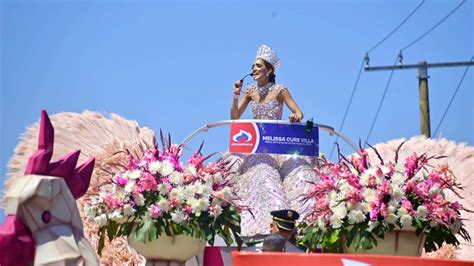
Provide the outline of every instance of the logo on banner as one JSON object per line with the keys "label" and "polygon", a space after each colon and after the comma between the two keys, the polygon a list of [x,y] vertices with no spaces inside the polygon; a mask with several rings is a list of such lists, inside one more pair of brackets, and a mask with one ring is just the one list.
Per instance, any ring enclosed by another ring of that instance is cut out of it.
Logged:
{"label": "logo on banner", "polygon": [[234,142],[248,142],[252,140],[252,134],[243,130],[240,130],[237,134],[233,135],[232,138]]}
{"label": "logo on banner", "polygon": [[249,122],[244,123],[235,123],[231,125],[230,144],[230,152],[239,153],[253,153],[257,147],[259,138],[258,131],[256,127],[255,123]]}

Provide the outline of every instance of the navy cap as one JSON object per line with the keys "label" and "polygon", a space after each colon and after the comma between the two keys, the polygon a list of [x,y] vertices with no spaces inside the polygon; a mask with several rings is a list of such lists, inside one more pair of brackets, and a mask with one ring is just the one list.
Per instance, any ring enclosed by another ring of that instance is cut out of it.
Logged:
{"label": "navy cap", "polygon": [[295,228],[295,225],[296,221],[300,216],[296,211],[288,209],[283,209],[285,210],[280,210],[272,211],[271,214],[278,227],[279,228],[284,230],[291,231]]}

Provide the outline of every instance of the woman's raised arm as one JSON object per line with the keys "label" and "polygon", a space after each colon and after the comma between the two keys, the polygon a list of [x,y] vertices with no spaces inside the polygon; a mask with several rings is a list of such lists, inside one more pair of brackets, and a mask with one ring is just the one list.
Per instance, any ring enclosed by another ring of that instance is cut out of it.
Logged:
{"label": "woman's raised arm", "polygon": [[230,113],[230,118],[234,120],[235,119],[240,119],[240,118],[246,109],[251,99],[251,91],[248,87],[244,94],[242,98],[239,103],[239,97],[242,86],[242,81],[239,80],[234,83],[234,94],[231,108]]}

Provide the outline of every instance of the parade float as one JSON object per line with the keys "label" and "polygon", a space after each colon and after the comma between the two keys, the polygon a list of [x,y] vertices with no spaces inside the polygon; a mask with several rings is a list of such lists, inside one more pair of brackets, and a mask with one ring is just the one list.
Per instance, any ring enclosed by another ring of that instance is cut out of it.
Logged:
{"label": "parade float", "polygon": [[[145,265],[147,258],[158,262],[183,264],[183,260],[202,249],[205,241],[212,245],[213,237],[220,236],[228,246],[234,240],[239,247],[237,208],[232,203],[225,180],[233,178],[232,165],[226,165],[225,159],[205,164],[204,157],[197,153],[185,164],[181,164],[179,145],[173,145],[163,137],[159,138],[149,129],[139,127],[137,123],[114,115],[109,118],[97,113],[85,112],[81,114],[73,113],[60,113],[50,117],[55,130],[54,154],[48,152],[49,159],[41,161],[43,169],[46,162],[48,171],[32,172],[24,171],[30,168],[28,162],[37,149],[44,149],[44,124],[37,124],[29,128],[18,145],[9,165],[9,178],[5,181],[8,191],[15,191],[22,183],[25,175],[38,175],[43,179],[60,179],[64,184],[59,187],[71,187],[69,201],[81,194],[74,192],[76,188],[63,173],[57,174],[58,165],[67,165],[67,173],[75,177],[84,171],[81,167],[73,171],[76,162],[89,164],[88,157],[95,157],[95,166],[90,179],[79,182],[84,194],[77,202],[77,214],[73,207],[66,208],[76,214],[66,221],[76,234],[61,231],[80,247],[73,260],[89,265],[98,260],[104,265],[119,264]],[[456,204],[456,197],[472,198],[472,164],[474,148],[442,140],[415,138],[407,141],[403,148],[398,148],[401,141],[375,145],[378,155],[369,150],[347,160],[345,164],[328,162],[316,171],[322,175],[336,169],[345,168],[325,180],[352,173],[362,181],[366,179],[362,173],[374,173],[368,176],[368,188],[373,189],[370,182],[385,181],[398,184],[402,188],[408,186],[397,181],[396,173],[405,178],[414,178],[412,197],[408,196],[411,208],[402,196],[396,214],[396,222],[385,224],[380,221],[373,229],[383,232],[410,224],[428,236],[439,228],[444,234],[446,242],[456,244],[452,237],[456,231],[457,220],[464,222],[466,231],[473,230],[472,214],[462,211],[473,207],[471,201],[462,199]],[[318,254],[308,254],[232,252],[232,265],[261,265],[265,263],[275,265],[308,265],[316,263],[344,265],[346,260],[373,265],[397,265],[403,261],[417,265],[472,265],[472,261],[461,261],[472,257],[472,245],[460,238],[460,248],[443,257],[462,259],[458,260],[339,254],[330,253]],[[2,265],[28,265],[36,261],[35,254],[48,254],[48,259],[60,262],[69,260],[41,248],[58,246],[49,244],[37,245],[34,234],[37,217],[17,215],[20,208],[12,208],[11,192],[7,192],[6,202],[9,215],[2,228]],[[466,188],[457,194],[449,190],[435,200],[449,202],[444,209],[449,215],[448,219],[438,217],[437,227],[428,219],[430,212],[422,213],[422,204],[410,201],[419,192],[415,188],[420,184],[439,185],[427,196],[433,196],[440,191],[459,183],[465,184]],[[362,217],[354,213],[341,218],[343,231],[354,232],[353,243],[359,248],[366,249],[376,241],[369,237],[370,245],[363,237],[371,219],[371,211],[365,217],[366,224],[359,226],[355,221]],[[40,207],[50,209],[38,211],[40,222],[51,221],[50,217],[62,217],[55,212],[62,212],[63,208],[54,208],[43,202]],[[384,161],[388,170],[377,164],[378,158],[392,158],[396,151],[399,156],[399,163],[408,158],[406,169],[393,166],[392,173],[390,163]],[[333,233],[329,235],[320,232],[318,241],[306,239],[308,247],[329,238],[329,245],[349,240]],[[449,163],[450,167],[433,168],[425,162],[430,155],[447,155],[437,161],[440,165]],[[360,166],[361,158],[373,163],[356,173],[346,168],[351,160],[356,166]],[[177,248],[172,246],[180,241],[181,236],[192,239],[192,248]],[[162,240],[158,247],[152,248],[151,254],[139,247],[142,243],[152,242],[158,239]],[[203,265],[226,265],[230,262],[213,257]],[[16,249],[26,254],[12,257],[5,248]],[[78,153],[61,159],[60,155],[81,148],[81,157]],[[182,257],[162,257],[160,250],[170,255],[174,252]],[[317,220],[305,229],[317,230]],[[377,221],[383,217],[383,213],[373,214]],[[424,253],[424,257],[444,255],[433,253]],[[189,188],[180,192],[177,184],[182,185]],[[432,239],[433,246],[439,247],[440,241]],[[157,145],[157,139],[164,140],[161,149]],[[301,130],[306,131],[308,125],[298,124]],[[320,126],[319,130],[331,131],[330,127]],[[207,125],[199,132],[207,130],[213,126]],[[13,201],[18,203],[20,197],[14,196]],[[458,230],[466,237],[465,230]],[[425,170],[420,166],[425,166],[432,170]],[[94,252],[92,256],[83,250]],[[59,161],[49,164],[50,159]],[[434,174],[438,174],[441,178],[434,178]],[[442,247],[452,247],[444,243]],[[308,237],[302,229],[302,235]],[[33,237],[27,237],[32,231]],[[185,208],[179,211],[178,206]]]}

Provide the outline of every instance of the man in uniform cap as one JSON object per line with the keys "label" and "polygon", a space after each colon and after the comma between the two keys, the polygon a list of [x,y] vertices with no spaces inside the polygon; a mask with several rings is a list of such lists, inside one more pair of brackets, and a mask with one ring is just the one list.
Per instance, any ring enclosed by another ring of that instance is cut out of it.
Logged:
{"label": "man in uniform cap", "polygon": [[[296,231],[296,221],[300,216],[296,211],[287,209],[282,210],[271,211],[272,219],[272,223],[270,224],[271,234],[277,234],[283,236],[285,240],[285,246],[284,251],[289,252],[306,252],[302,249],[298,248],[295,244],[291,243],[294,239],[294,235]],[[263,239],[254,241],[247,243],[247,248],[245,248],[245,251],[257,251],[261,252],[262,250],[264,240]]]}
{"label": "man in uniform cap", "polygon": [[296,221],[300,216],[296,211],[287,209],[283,209],[285,210],[280,210],[272,211],[271,214],[273,218],[271,226],[271,232],[274,234],[279,234],[286,238],[285,252],[305,252],[294,245],[296,244],[290,243],[294,240],[294,236],[296,229]]}

